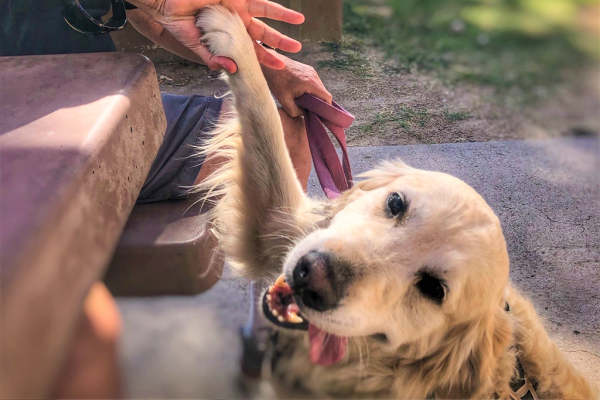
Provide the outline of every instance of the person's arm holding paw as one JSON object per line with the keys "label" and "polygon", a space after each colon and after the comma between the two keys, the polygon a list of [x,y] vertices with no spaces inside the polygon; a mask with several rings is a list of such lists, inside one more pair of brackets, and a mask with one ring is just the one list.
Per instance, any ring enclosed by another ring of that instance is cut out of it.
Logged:
{"label": "person's arm holding paw", "polygon": [[[301,24],[305,19],[301,14],[267,0],[128,0],[131,4],[139,8],[128,10],[128,19],[138,31],[163,48],[189,60],[206,65],[213,70],[225,69],[233,74],[238,69],[233,60],[223,57],[214,56],[201,42],[202,33],[196,26],[196,16],[205,7],[212,4],[220,4],[236,11],[242,18],[252,39],[284,51],[296,52],[301,49],[300,43],[272,29],[256,18],[264,17],[295,24]],[[311,169],[311,159],[301,110],[295,105],[295,99],[305,93],[310,93],[331,104],[331,96],[324,86],[314,68],[283,56],[256,43],[255,48],[259,60],[263,66],[263,73],[272,92],[281,105],[280,114],[288,147],[299,178],[304,188]],[[202,180],[211,171],[208,167],[201,170],[196,183]]]}
{"label": "person's arm holding paw", "polygon": [[[170,52],[188,60],[201,64],[206,64],[199,56],[180,42],[168,31],[160,24],[149,16],[148,14],[140,9],[127,10],[127,19],[137,31],[156,44]],[[219,60],[217,59],[217,65]]]}
{"label": "person's arm holding paw", "polygon": [[[238,69],[233,61],[223,57],[213,56],[200,40],[202,35],[195,24],[197,15],[203,8],[212,4],[220,4],[238,13],[245,24],[249,34],[253,39],[288,52],[298,52],[301,48],[301,44],[269,27],[263,22],[257,19],[262,17],[294,24],[301,24],[304,20],[303,15],[268,0],[130,0],[129,2],[139,8],[128,12],[134,26],[143,34],[147,36],[158,44],[179,55],[197,62],[201,61],[212,70],[225,69],[232,74]],[[256,43],[255,47],[259,61],[264,65],[274,69],[285,69],[285,63],[275,54]]]}
{"label": "person's arm holding paw", "polygon": [[[137,30],[156,44],[183,58],[206,65],[212,70],[225,69],[233,73],[237,67],[233,61],[223,57],[213,56],[200,41],[201,34],[195,25],[195,15],[200,11],[195,8],[217,3],[219,0],[164,0],[160,1],[142,0],[134,0],[130,2],[142,4],[149,12],[139,8],[128,11],[128,19]],[[314,68],[293,60],[257,44],[256,48],[259,59],[263,64],[263,72],[273,94],[280,103],[287,115],[293,118],[301,116],[302,112],[295,103],[294,99],[305,93],[312,94],[331,104],[332,96],[326,89]],[[288,51],[299,51],[301,46],[298,42],[279,33],[254,17],[267,16],[274,19],[292,23],[300,23],[304,20],[302,15],[266,0],[220,0],[221,4],[232,7],[238,11],[241,7],[244,20],[253,38],[271,46],[275,44]],[[166,8],[169,4],[173,10],[167,13]],[[178,37],[174,36],[173,31],[178,32]],[[262,6],[262,12],[257,11]]]}

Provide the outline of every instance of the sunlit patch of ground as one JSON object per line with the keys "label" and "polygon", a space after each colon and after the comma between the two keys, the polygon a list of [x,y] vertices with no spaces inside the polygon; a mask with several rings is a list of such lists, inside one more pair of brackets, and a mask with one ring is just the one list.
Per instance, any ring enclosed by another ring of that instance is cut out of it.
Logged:
{"label": "sunlit patch of ground", "polygon": [[[471,21],[464,1],[402,0],[349,0],[344,3],[344,40],[340,43],[305,44],[302,52],[292,57],[315,67],[334,98],[357,117],[355,123],[347,132],[350,145],[384,145],[480,141],[554,137],[569,135],[590,135],[600,133],[600,72],[594,57],[575,45],[574,34],[566,29],[546,35],[530,36],[516,29],[533,29],[526,26],[507,30],[485,30]],[[160,87],[164,92],[213,94],[226,91],[225,86],[219,83],[214,73],[209,73],[190,63],[157,65],[158,74],[164,76]],[[581,25],[593,33],[595,28],[581,19]],[[551,0],[555,7],[561,7],[561,0]]]}

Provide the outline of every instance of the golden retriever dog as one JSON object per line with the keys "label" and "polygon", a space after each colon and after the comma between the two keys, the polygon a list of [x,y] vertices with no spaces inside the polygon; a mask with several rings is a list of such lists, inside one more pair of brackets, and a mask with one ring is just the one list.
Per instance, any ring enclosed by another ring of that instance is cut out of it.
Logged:
{"label": "golden retriever dog", "polygon": [[[382,163],[334,201],[316,201],[305,196],[288,155],[277,109],[264,78],[251,41],[240,18],[220,6],[210,6],[198,18],[198,25],[204,32],[203,40],[214,54],[234,59],[239,71],[227,76],[234,98],[235,111],[230,121],[220,126],[204,151],[211,156],[227,160],[201,187],[217,200],[214,210],[215,228],[221,247],[234,269],[252,279],[281,276],[261,299],[262,312],[278,332],[272,375],[280,385],[298,387],[317,397],[450,398],[544,398],[589,399],[595,396],[585,378],[574,368],[548,336],[533,307],[509,282],[509,259],[501,225],[495,213],[473,189],[460,180],[446,174],[416,169],[399,161]],[[528,394],[511,383],[520,383]]]}

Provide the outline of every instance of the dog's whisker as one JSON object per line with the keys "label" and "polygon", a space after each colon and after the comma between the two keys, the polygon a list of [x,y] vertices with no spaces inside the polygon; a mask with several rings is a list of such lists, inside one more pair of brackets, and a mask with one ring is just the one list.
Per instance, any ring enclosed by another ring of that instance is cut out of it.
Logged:
{"label": "dog's whisker", "polygon": [[367,360],[366,367],[368,368],[370,360],[370,351],[368,343],[366,337],[362,336],[362,338],[365,343],[365,345],[367,353]]}
{"label": "dog's whisker", "polygon": [[360,342],[358,338],[354,337],[353,338],[356,344],[359,354],[359,376],[363,376],[364,374],[364,368],[362,356],[362,347]]}

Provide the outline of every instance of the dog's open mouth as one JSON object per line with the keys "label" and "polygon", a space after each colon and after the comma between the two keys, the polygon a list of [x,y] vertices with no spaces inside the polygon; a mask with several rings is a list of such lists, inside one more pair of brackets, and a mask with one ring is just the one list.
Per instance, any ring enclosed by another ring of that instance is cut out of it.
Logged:
{"label": "dog's open mouth", "polygon": [[308,330],[309,325],[307,320],[303,317],[299,307],[294,300],[292,291],[289,285],[285,282],[284,275],[280,275],[276,282],[269,287],[263,298],[263,311],[266,317],[273,323],[278,326],[288,329],[293,329]]}
{"label": "dog's open mouth", "polygon": [[289,285],[285,282],[284,275],[280,275],[274,284],[270,286],[263,296],[262,304],[263,312],[268,320],[279,327],[286,329],[308,330],[310,343],[310,358],[313,363],[323,365],[331,365],[339,361],[344,358],[347,346],[347,338],[334,335],[324,331],[309,322],[304,316],[294,298],[294,294]]}

